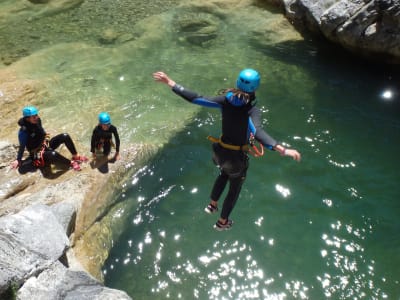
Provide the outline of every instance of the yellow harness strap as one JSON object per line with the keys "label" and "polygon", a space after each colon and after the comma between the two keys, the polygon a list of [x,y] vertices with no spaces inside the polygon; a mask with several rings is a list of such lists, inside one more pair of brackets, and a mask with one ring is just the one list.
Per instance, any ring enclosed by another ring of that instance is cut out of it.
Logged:
{"label": "yellow harness strap", "polygon": [[226,144],[227,143],[222,142],[220,138],[216,138],[212,136],[208,136],[207,139],[211,141],[211,142],[218,143],[224,148],[226,149],[238,151],[247,151],[249,150],[249,146],[248,145],[244,145],[242,146]]}

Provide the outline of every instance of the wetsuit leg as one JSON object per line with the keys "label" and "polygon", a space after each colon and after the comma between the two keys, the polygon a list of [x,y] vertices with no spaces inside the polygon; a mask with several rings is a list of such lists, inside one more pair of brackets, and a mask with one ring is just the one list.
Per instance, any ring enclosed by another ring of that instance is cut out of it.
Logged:
{"label": "wetsuit leg", "polygon": [[106,156],[110,154],[111,150],[111,145],[110,141],[104,141],[103,146],[103,154]]}
{"label": "wetsuit leg", "polygon": [[71,162],[71,161],[60,154],[53,150],[49,149],[44,152],[43,157],[46,165],[54,163],[64,165],[68,167],[70,166]]}
{"label": "wetsuit leg", "polygon": [[77,153],[75,146],[70,136],[66,133],[62,133],[62,134],[57,135],[52,138],[49,143],[49,147],[52,149],[56,149],[57,148],[62,144],[64,143],[69,151],[70,151],[72,155],[76,155]]}
{"label": "wetsuit leg", "polygon": [[221,170],[220,174],[219,175],[216,179],[210,196],[211,198],[211,200],[218,201],[221,195],[224,190],[229,178],[229,177],[226,173]]}
{"label": "wetsuit leg", "polygon": [[221,218],[226,219],[228,219],[230,214],[232,211],[235,205],[240,193],[243,184],[245,180],[245,176],[238,176],[240,177],[230,178],[229,181],[229,185],[230,183],[228,194],[226,195],[221,213]]}

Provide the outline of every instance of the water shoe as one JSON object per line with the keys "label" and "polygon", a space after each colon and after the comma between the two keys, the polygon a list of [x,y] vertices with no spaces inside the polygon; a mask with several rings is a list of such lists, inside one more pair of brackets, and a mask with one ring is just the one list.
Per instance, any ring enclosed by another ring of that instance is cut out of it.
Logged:
{"label": "water shoe", "polygon": [[229,219],[224,223],[222,223],[218,220],[214,226],[214,230],[215,229],[218,231],[228,230],[232,227],[233,223],[233,221]]}
{"label": "water shoe", "polygon": [[211,204],[209,204],[205,207],[204,211],[209,214],[212,214],[218,211],[218,207],[215,206],[210,203]]}
{"label": "water shoe", "polygon": [[80,165],[78,161],[72,160],[71,163],[71,168],[76,171],[81,171],[81,169]]}

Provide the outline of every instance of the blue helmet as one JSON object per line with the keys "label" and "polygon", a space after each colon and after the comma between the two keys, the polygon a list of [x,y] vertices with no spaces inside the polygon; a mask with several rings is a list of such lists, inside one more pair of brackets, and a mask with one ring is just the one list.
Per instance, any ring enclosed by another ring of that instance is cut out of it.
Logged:
{"label": "blue helmet", "polygon": [[101,112],[98,117],[100,125],[101,124],[107,124],[105,125],[111,124],[111,119],[109,114],[105,112]]}
{"label": "blue helmet", "polygon": [[258,72],[256,70],[252,69],[245,69],[240,72],[240,73],[237,80],[237,85],[236,83],[237,88],[244,92],[249,93],[255,92],[259,86],[260,82],[260,76]]}
{"label": "blue helmet", "polygon": [[38,109],[36,107],[32,106],[27,106],[25,107],[24,107],[22,111],[23,115],[23,117],[28,117],[33,116],[38,114]]}

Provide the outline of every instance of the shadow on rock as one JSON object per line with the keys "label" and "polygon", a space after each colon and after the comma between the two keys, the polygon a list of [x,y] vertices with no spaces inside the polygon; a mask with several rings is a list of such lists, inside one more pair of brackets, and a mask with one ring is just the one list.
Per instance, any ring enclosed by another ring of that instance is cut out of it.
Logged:
{"label": "shadow on rock", "polygon": [[55,179],[57,178],[69,170],[69,168],[66,168],[62,166],[54,165],[54,167],[51,165],[47,165],[41,168],[37,168],[32,164],[32,160],[29,158],[25,159],[27,160],[22,161],[22,165],[18,168],[18,172],[23,175],[24,174],[36,172],[38,169],[42,173],[43,177],[49,179]]}
{"label": "shadow on rock", "polygon": [[97,168],[101,173],[105,174],[109,172],[109,163],[114,163],[116,162],[116,158],[108,159],[109,158],[105,156],[103,157],[98,157],[94,160],[90,162],[90,165],[92,169],[93,169]]}

